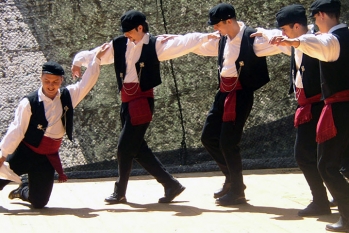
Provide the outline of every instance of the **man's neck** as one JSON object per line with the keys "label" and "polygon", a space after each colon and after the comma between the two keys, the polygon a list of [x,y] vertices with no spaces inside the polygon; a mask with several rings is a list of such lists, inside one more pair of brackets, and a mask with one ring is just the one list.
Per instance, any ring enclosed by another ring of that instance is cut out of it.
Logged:
{"label": "man's neck", "polygon": [[320,32],[324,33],[328,33],[330,30],[331,29],[336,26],[340,24],[340,22],[338,20],[332,19],[324,23],[323,27],[320,28],[319,26]]}
{"label": "man's neck", "polygon": [[300,29],[300,30],[297,36],[298,37],[302,35],[307,34],[309,30],[308,29],[306,26],[302,26]]}
{"label": "man's neck", "polygon": [[136,44],[143,40],[143,39],[146,34],[146,33],[143,32],[141,38],[139,40],[135,41],[132,41]]}
{"label": "man's neck", "polygon": [[240,31],[240,26],[237,21],[233,20],[235,21],[232,21],[232,26],[231,30],[228,33],[228,35],[231,40],[235,38],[236,36]]}

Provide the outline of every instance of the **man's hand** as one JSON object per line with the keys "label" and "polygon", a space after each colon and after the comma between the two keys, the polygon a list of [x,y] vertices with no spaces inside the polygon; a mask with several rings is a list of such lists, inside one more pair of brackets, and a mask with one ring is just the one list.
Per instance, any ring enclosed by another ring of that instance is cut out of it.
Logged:
{"label": "man's hand", "polygon": [[251,38],[258,37],[263,37],[263,33],[265,30],[265,29],[258,27],[256,29],[257,31],[256,32],[251,34],[250,36]]}
{"label": "man's hand", "polygon": [[[100,59],[101,59],[101,58],[106,52],[109,49],[110,45],[111,44],[105,43],[101,46],[100,46],[98,51],[96,55],[97,58]],[[73,79],[78,78],[80,78],[82,74],[81,73],[81,68],[80,66],[72,65],[71,70],[72,75]]]}
{"label": "man's hand", "polygon": [[291,39],[285,36],[276,36],[272,38],[271,38],[269,42],[271,44],[279,46],[292,46],[296,48],[300,45],[300,43],[299,39],[295,38],[296,39]]}
{"label": "man's hand", "polygon": [[74,65],[71,67],[71,71],[73,79],[78,78],[82,77],[81,76],[81,67]]}
{"label": "man's hand", "polygon": [[159,35],[156,37],[160,38],[161,43],[163,43],[167,42],[167,41],[179,36],[180,35],[168,34],[161,34],[163,35]]}
{"label": "man's hand", "polygon": [[220,39],[221,36],[219,32],[218,31],[208,34],[208,38],[209,40],[214,39],[212,40],[219,39]]}
{"label": "man's hand", "polygon": [[96,56],[98,59],[102,59],[101,58],[106,52],[109,48],[111,46],[107,43],[104,43],[101,47],[101,49],[97,52]]}
{"label": "man's hand", "polygon": [[251,34],[250,36],[251,38],[258,37],[262,37],[263,35],[263,33],[261,32],[257,32],[259,31],[256,32]]}

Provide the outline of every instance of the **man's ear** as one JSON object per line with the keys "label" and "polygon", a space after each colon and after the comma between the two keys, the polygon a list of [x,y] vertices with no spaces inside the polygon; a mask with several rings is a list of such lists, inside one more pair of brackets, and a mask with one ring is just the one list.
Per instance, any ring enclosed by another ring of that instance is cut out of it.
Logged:
{"label": "man's ear", "polygon": [[300,28],[300,24],[299,23],[295,23],[294,26],[294,28],[298,30]]}
{"label": "man's ear", "polygon": [[140,25],[136,28],[138,32],[143,32],[143,27],[144,26]]}
{"label": "man's ear", "polygon": [[324,19],[326,15],[326,13],[324,12],[319,11],[319,17],[320,15],[321,19]]}

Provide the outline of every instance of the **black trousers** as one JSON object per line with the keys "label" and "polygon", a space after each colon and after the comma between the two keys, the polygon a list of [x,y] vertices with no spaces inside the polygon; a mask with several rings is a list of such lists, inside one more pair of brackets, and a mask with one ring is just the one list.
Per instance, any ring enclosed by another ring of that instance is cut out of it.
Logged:
{"label": "black trousers", "polygon": [[317,150],[316,133],[316,129],[317,123],[324,105],[323,102],[312,104],[311,112],[312,114],[312,118],[309,122],[299,125],[297,129],[294,151],[295,159],[299,167],[302,171],[310,188],[313,197],[313,201],[318,204],[323,205],[328,205],[328,200],[326,188],[323,183],[322,178],[318,170],[317,163]]}
{"label": "black trousers", "polygon": [[[131,123],[128,107],[128,103],[122,103],[120,114],[122,125],[122,130],[119,138],[117,154],[118,166],[118,174],[119,176],[115,184],[117,189],[117,194],[121,197],[126,195],[126,191],[129,178],[132,167],[133,159],[137,162],[151,175],[166,188],[179,182],[170,174],[168,172],[151,150],[144,139],[144,136],[150,123],[133,126]],[[148,102],[152,112],[154,109],[154,98],[148,98]]]}
{"label": "black trousers", "polygon": [[202,131],[201,140],[204,146],[215,161],[225,176],[225,182],[232,184],[231,188],[238,195],[243,194],[245,187],[243,183],[242,168],[242,159],[241,159],[239,143],[240,143],[243,131],[243,128],[252,108],[254,96],[252,90],[237,90],[236,109],[236,120],[233,122],[223,122],[222,120],[224,109],[224,102],[228,93],[223,93],[219,91],[216,95],[213,105],[209,112]]}
{"label": "black trousers", "polygon": [[[54,181],[54,175],[55,171],[53,167],[45,155],[36,154],[36,153],[30,150],[27,146],[20,142],[20,144],[14,153],[8,156],[6,161],[9,162],[11,168],[17,175],[28,174],[28,187],[22,190],[22,199],[31,203],[34,208],[43,208],[48,202],[51,195],[52,190]],[[11,181],[0,179],[0,191]]]}
{"label": "black trousers", "polygon": [[318,145],[318,168],[322,178],[334,199],[338,201],[338,209],[341,216],[348,220],[349,220],[349,185],[348,183],[340,171],[342,167],[343,161],[348,160],[349,154],[348,155],[349,147],[349,102],[332,103],[332,107],[334,122],[337,129],[337,136]]}

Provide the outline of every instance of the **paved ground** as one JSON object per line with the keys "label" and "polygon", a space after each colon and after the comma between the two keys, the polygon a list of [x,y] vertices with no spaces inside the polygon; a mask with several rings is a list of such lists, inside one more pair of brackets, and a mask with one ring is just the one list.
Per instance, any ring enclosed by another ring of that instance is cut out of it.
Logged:
{"label": "paved ground", "polygon": [[138,232],[162,233],[181,232],[216,232],[220,233],[229,232],[243,233],[247,232],[260,233],[266,232],[271,233],[313,233],[326,232],[325,225],[337,221],[339,216],[336,208],[332,209],[332,214],[318,217],[306,218],[298,217],[297,212],[308,204],[311,196],[304,178],[297,169],[276,169],[271,170],[252,170],[244,172],[244,181],[247,187],[245,194],[249,204],[227,207],[216,206],[213,197],[213,192],[221,186],[223,179],[219,172],[181,174],[175,175],[187,189],[170,204],[158,204],[157,200],[163,195],[163,189],[155,180],[148,176],[142,176],[132,177],[129,183],[127,197],[129,204],[108,205],[102,200],[112,192],[115,178],[86,180],[71,180],[64,184],[56,183],[50,201],[46,209],[38,210],[32,210],[24,203],[19,200],[9,200],[6,195],[18,185],[12,184],[7,186],[0,194],[0,232],[10,233],[15,232],[55,232],[73,233]]}

